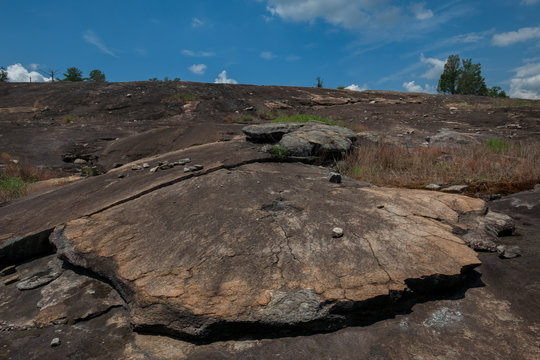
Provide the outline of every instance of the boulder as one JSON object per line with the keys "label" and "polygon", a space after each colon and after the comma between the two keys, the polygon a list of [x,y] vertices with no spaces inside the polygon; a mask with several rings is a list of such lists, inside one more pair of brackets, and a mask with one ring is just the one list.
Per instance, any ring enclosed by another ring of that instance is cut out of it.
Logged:
{"label": "boulder", "polygon": [[[461,219],[475,219],[485,215],[485,203],[481,200],[449,194],[417,190],[370,188],[348,179],[337,185],[329,182],[325,169],[294,163],[254,163],[240,166],[232,170],[219,170],[166,185],[92,215],[78,218],[56,228],[50,239],[63,259],[78,267],[84,268],[108,280],[127,302],[134,328],[189,338],[227,337],[246,328],[302,328],[320,330],[343,326],[348,322],[347,309],[373,305],[379,306],[409,289],[427,291],[436,284],[440,287],[448,286],[470,269],[480,264],[476,254],[452,231],[456,226],[466,230],[479,221],[463,223]],[[337,240],[332,238],[332,230],[335,226],[343,229],[343,236]]]}
{"label": "boulder", "polygon": [[356,140],[356,135],[352,130],[337,126],[329,125],[316,121],[310,121],[306,123],[276,123],[247,126],[243,128],[243,132],[247,135],[248,139],[260,142],[277,142],[280,147],[286,149],[293,156],[305,157],[312,156],[327,156],[344,153],[350,150],[351,146]]}

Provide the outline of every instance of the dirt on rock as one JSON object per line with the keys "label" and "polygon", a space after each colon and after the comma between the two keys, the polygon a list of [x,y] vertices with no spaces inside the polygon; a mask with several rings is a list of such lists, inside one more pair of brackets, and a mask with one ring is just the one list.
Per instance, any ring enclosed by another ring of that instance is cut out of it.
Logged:
{"label": "dirt on rock", "polygon": [[[491,138],[537,141],[540,137],[540,103],[536,101],[373,91],[357,92],[344,90],[173,82],[0,84],[0,154],[4,165],[13,162],[91,176],[53,187],[37,184],[33,193],[0,205],[0,359],[47,359],[70,358],[117,359],[451,359],[536,359],[540,357],[540,241],[540,189],[483,199],[436,191],[381,188],[333,173],[333,164],[313,156],[298,158],[276,157],[264,144],[248,141],[242,131],[245,126],[266,123],[279,115],[307,114],[325,117],[357,134],[349,143],[375,140],[409,147],[482,143]],[[520,255],[507,260],[494,251],[503,245]],[[319,141],[319,134],[308,141]]]}

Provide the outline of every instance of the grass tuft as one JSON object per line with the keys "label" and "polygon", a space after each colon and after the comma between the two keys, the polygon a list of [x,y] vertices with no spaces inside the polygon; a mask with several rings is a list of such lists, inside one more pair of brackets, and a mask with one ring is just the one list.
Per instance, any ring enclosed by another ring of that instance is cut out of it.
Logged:
{"label": "grass tuft", "polygon": [[295,115],[283,115],[279,116],[271,121],[274,123],[285,123],[294,122],[305,123],[311,121],[318,121],[330,125],[336,125],[336,122],[330,119],[321,117],[314,115],[297,114]]}
{"label": "grass tuft", "polygon": [[286,149],[276,145],[275,145],[270,148],[269,152],[274,160],[282,161],[286,159],[289,155],[290,157],[290,152]]}
{"label": "grass tuft", "polygon": [[506,152],[508,151],[510,147],[510,143],[502,139],[498,138],[489,138],[486,143],[486,147],[491,150],[500,153]]}

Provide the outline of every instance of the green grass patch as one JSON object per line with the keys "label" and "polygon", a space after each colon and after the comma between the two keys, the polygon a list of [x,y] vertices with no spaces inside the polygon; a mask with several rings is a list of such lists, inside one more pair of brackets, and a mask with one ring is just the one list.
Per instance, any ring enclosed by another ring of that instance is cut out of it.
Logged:
{"label": "green grass patch", "polygon": [[286,149],[276,145],[275,145],[270,148],[269,153],[271,154],[272,158],[276,160],[281,161],[285,160],[289,155],[290,157],[290,152]]}
{"label": "green grass patch", "polygon": [[487,140],[486,145],[487,148],[498,153],[501,153],[506,152],[509,150],[510,146],[509,142],[499,138],[491,138]]}
{"label": "green grass patch", "polygon": [[530,102],[522,100],[514,99],[506,99],[496,103],[495,106],[500,107],[522,107],[533,106],[534,104]]}
{"label": "green grass patch", "polygon": [[27,184],[21,177],[9,177],[4,174],[0,174],[0,202],[8,201],[9,200],[23,196],[26,192],[26,188]]}
{"label": "green grass patch", "polygon": [[64,122],[67,123],[73,123],[77,121],[79,119],[76,116],[72,115],[66,115],[64,118]]}
{"label": "green grass patch", "polygon": [[165,102],[176,102],[187,101],[191,101],[196,99],[195,95],[182,91],[177,91],[176,93],[164,99]]}
{"label": "green grass patch", "polygon": [[323,118],[318,116],[312,115],[296,114],[298,115],[282,115],[271,121],[274,123],[288,123],[292,122],[305,123],[311,121],[317,121],[330,125],[336,125],[336,122],[332,120],[327,118]]}

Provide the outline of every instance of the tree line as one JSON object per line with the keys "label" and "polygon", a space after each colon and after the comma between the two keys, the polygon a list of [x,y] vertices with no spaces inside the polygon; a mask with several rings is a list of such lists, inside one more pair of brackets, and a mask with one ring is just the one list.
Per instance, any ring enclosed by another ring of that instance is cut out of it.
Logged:
{"label": "tree line", "polygon": [[439,93],[450,94],[486,96],[499,97],[507,97],[505,91],[498,86],[494,86],[491,88],[487,88],[484,77],[481,74],[481,63],[473,64],[471,59],[464,59],[460,61],[460,56],[456,54],[449,56],[443,70],[438,83],[437,90]]}
{"label": "tree line", "polygon": [[[63,75],[64,79],[60,79],[55,76],[57,70],[51,70],[45,71],[37,70],[45,76],[48,76],[52,82],[57,81],[69,81],[74,82],[81,81],[85,81],[106,82],[106,76],[101,70],[97,69],[91,70],[88,77],[83,77],[83,71],[76,67],[69,67]],[[4,66],[0,66],[0,82],[8,82],[8,74]]]}

